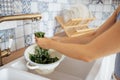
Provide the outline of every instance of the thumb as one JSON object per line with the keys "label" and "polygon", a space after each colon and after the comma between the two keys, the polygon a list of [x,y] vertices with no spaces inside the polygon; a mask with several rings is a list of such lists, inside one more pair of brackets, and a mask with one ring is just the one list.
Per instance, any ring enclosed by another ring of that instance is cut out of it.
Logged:
{"label": "thumb", "polygon": [[36,36],[35,39],[36,43],[38,40],[38,38]]}

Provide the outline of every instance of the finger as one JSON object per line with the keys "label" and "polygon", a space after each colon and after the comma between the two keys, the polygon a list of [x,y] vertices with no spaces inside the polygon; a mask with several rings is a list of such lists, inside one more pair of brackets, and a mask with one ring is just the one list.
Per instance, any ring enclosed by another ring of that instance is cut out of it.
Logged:
{"label": "finger", "polygon": [[36,36],[35,39],[38,39]]}
{"label": "finger", "polygon": [[35,39],[36,43],[38,40],[38,38],[36,36]]}

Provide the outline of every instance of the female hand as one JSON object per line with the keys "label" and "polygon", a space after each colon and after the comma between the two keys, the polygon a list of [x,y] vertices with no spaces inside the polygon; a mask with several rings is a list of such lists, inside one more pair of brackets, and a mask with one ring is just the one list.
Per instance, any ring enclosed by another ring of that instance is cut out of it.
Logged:
{"label": "female hand", "polygon": [[57,41],[62,42],[67,39],[67,37],[63,37],[55,36],[50,39]]}
{"label": "female hand", "polygon": [[41,47],[45,49],[50,49],[50,44],[52,40],[47,38],[39,38],[35,37],[36,41],[37,44]]}
{"label": "female hand", "polygon": [[50,39],[57,41],[61,41],[62,38],[57,36],[55,36]]}

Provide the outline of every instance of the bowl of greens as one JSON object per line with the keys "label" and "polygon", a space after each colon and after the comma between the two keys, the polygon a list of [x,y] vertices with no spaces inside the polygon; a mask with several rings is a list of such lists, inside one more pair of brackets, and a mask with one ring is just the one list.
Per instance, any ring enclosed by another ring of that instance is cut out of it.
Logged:
{"label": "bowl of greens", "polygon": [[[34,44],[30,46],[25,50],[24,55],[25,58],[27,62],[26,66],[31,70],[35,70],[37,72],[41,74],[47,74],[53,72],[54,70],[60,63],[64,58],[65,56],[58,52],[58,51],[51,49],[44,49],[37,45],[38,44]],[[38,32],[34,35],[38,37],[40,36],[45,37],[43,35],[45,34],[41,32]]]}

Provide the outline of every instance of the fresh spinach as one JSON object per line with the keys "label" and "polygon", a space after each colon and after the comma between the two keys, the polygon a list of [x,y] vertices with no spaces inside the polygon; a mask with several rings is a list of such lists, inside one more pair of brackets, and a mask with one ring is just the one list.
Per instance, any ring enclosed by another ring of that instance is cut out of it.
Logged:
{"label": "fresh spinach", "polygon": [[[47,64],[55,62],[60,59],[57,57],[51,58],[50,54],[49,53],[48,49],[44,49],[38,46],[36,46],[35,49],[34,54],[29,54],[29,56],[30,60],[36,63],[43,64]],[[46,33],[41,32],[38,32],[34,33],[35,36],[39,38],[43,38],[45,34]]]}
{"label": "fresh spinach", "polygon": [[44,37],[45,33],[43,32],[36,32],[34,33],[35,37],[42,38]]}

